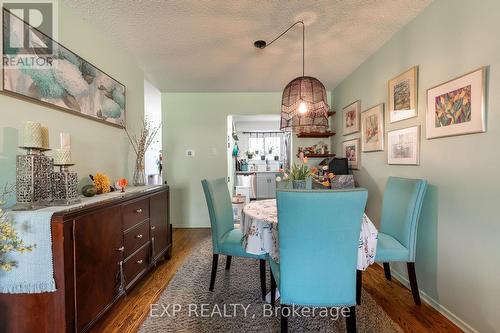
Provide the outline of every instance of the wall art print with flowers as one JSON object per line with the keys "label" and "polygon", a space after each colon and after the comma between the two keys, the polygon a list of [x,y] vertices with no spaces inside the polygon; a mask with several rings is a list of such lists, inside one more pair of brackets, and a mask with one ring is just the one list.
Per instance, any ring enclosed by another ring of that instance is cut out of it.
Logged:
{"label": "wall art print with flowers", "polygon": [[[9,63],[3,66],[3,90],[20,97],[91,119],[122,128],[125,124],[126,90],[125,86],[73,52],[59,44],[40,31],[32,27],[7,10],[3,8],[3,34],[4,44],[8,46],[3,49],[4,64],[7,58]],[[22,45],[23,34],[27,29],[30,33],[30,47],[14,47],[8,45]],[[44,50],[45,45],[52,46]],[[26,61],[30,59],[39,59],[35,61]]]}

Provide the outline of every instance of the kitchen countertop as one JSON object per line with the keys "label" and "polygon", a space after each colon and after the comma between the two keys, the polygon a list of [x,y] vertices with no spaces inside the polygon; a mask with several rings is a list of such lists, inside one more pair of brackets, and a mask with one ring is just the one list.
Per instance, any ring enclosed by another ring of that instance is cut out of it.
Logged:
{"label": "kitchen countertop", "polygon": [[245,174],[262,173],[281,173],[278,171],[236,171],[236,174]]}

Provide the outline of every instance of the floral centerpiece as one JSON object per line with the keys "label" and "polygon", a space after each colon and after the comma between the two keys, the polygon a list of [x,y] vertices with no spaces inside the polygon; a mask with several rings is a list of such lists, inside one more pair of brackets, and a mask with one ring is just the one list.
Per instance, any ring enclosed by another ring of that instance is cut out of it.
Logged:
{"label": "floral centerpiece", "polygon": [[310,167],[307,165],[308,161],[307,156],[302,159],[303,163],[300,165],[294,163],[290,170],[285,170],[281,169],[280,174],[276,179],[277,182],[284,182],[291,183],[294,189],[304,189],[308,188],[308,182],[309,180],[312,188],[312,182],[315,182],[329,188],[330,186],[330,181],[336,177],[333,173],[326,173],[328,167],[326,166],[323,167],[323,175],[320,175],[317,167]]}
{"label": "floral centerpiece", "polygon": [[5,185],[2,192],[0,195],[0,270],[9,271],[18,264],[14,261],[6,259],[7,254],[11,252],[17,252],[22,253],[31,251],[36,245],[25,245],[22,239],[20,239],[7,213],[2,208],[9,194],[14,190],[14,186]]}

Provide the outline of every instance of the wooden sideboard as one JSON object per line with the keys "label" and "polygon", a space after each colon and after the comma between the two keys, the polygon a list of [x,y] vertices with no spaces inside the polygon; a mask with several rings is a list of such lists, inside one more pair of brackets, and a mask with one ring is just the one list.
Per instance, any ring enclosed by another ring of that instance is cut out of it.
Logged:
{"label": "wooden sideboard", "polygon": [[51,225],[54,272],[57,291],[52,293],[28,294],[0,294],[0,332],[85,332],[143,277],[162,257],[170,259],[172,246],[172,232],[169,217],[169,186],[159,186],[143,192],[127,194],[121,197],[54,214]]}

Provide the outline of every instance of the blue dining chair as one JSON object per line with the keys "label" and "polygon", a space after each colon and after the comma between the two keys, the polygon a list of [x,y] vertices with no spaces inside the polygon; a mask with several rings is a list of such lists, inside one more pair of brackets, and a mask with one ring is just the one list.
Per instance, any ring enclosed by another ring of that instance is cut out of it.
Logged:
{"label": "blue dining chair", "polygon": [[415,260],[418,223],[427,187],[427,181],[419,179],[410,179],[394,177],[389,177],[384,194],[381,215],[381,224],[379,233],[375,261],[383,263],[386,280],[391,280],[390,262],[406,262],[411,289],[415,304],[420,305],[421,303],[417,282],[415,267]]}
{"label": "blue dining chair", "polygon": [[276,285],[279,289],[281,308],[281,332],[288,332],[288,316],[285,310],[290,305],[300,305],[316,307],[349,307],[349,315],[346,319],[347,332],[356,332],[356,285],[357,259],[360,229],[368,194],[366,189],[309,191],[303,190],[277,190],[277,201],[280,263],[270,260],[271,272],[271,303],[274,307]]}
{"label": "blue dining chair", "polygon": [[231,200],[225,177],[213,180],[203,180],[201,181],[207,203],[211,226],[213,252],[212,269],[209,290],[213,292],[217,270],[219,254],[226,255],[226,270],[230,270],[231,260],[232,256],[255,259],[259,259],[262,299],[265,299],[266,293],[265,270],[266,272],[266,255],[255,255],[247,253],[241,245],[241,241],[243,236],[241,230],[234,228],[233,213]]}

